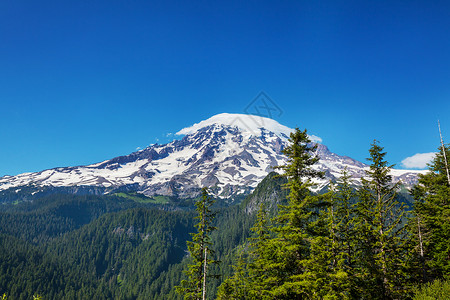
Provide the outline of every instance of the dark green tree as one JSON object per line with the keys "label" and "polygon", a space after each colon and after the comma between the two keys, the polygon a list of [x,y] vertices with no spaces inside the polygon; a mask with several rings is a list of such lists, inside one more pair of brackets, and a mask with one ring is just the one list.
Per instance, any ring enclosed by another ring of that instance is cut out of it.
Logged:
{"label": "dark green tree", "polygon": [[398,299],[405,295],[405,281],[407,277],[405,273],[405,263],[407,259],[407,248],[408,236],[403,223],[406,214],[405,205],[397,201],[397,191],[400,183],[393,184],[390,173],[393,165],[389,165],[385,159],[386,152],[383,152],[383,147],[379,146],[378,142],[374,141],[369,151],[370,155],[368,159],[371,163],[370,167],[366,174],[368,178],[363,180],[363,185],[358,194],[358,202],[356,206],[357,220],[357,234],[359,242],[358,251],[355,256],[358,260],[358,272],[363,281],[361,294],[368,298],[379,299]]}
{"label": "dark green tree", "polygon": [[[314,185],[312,180],[323,176],[322,172],[317,171],[313,167],[319,160],[315,153],[317,146],[311,142],[305,130],[301,131],[297,128],[290,136],[289,145],[282,151],[287,157],[287,165],[278,167],[287,179],[285,186],[289,191],[287,205],[280,205],[278,214],[268,226],[267,215],[262,208],[259,214],[257,223],[253,229],[255,236],[252,240],[249,253],[244,272],[247,276],[244,292],[249,299],[309,299],[314,292],[316,287],[307,276],[313,271],[308,269],[307,263],[310,256],[311,237],[317,235],[319,231],[313,224],[318,217],[318,205],[320,201],[320,197],[313,195],[310,189]],[[236,291],[232,289],[243,287],[242,280],[239,285],[236,274],[231,280],[226,282],[220,291],[225,293],[219,294],[224,300],[228,294],[237,299],[236,295],[242,295],[241,291]]]}
{"label": "dark green tree", "polygon": [[270,244],[267,248],[273,251],[271,258],[266,264],[268,275],[267,282],[271,285],[270,292],[272,297],[280,299],[292,299],[311,298],[315,287],[309,279],[309,275],[312,270],[308,269],[307,263],[310,256],[311,242],[311,237],[316,236],[319,230],[313,225],[318,216],[319,197],[313,194],[310,189],[314,186],[313,179],[322,178],[324,174],[312,168],[320,160],[316,153],[317,145],[311,143],[306,130],[301,131],[297,128],[290,136],[289,145],[282,151],[288,158],[286,165],[279,168],[288,181],[285,186],[289,190],[288,199],[288,204],[280,206],[279,214],[274,220],[276,224],[274,228],[275,237],[271,239]]}
{"label": "dark green tree", "polygon": [[293,299],[310,296],[310,287],[307,280],[304,276],[308,271],[305,264],[310,255],[310,237],[315,234],[315,228],[311,225],[317,217],[317,205],[319,198],[311,193],[310,188],[314,185],[312,180],[324,176],[321,172],[314,169],[313,165],[317,163],[319,158],[315,153],[318,145],[312,144],[305,130],[301,131],[297,128],[290,136],[289,145],[282,151],[287,157],[287,165],[278,167],[288,181],[285,186],[289,191],[287,205],[280,205],[279,214],[275,217],[271,228],[272,236],[263,243],[263,249],[257,250],[260,254],[255,260],[254,264],[261,272],[262,281],[254,289],[259,296],[254,297],[258,299]]}
{"label": "dark green tree", "polygon": [[228,278],[226,278],[218,288],[217,299],[222,300],[229,300],[248,299],[248,285],[249,281],[248,276],[248,254],[245,248],[248,245],[243,245],[238,247],[237,252],[237,263],[233,267],[234,274]]}
{"label": "dark green tree", "polygon": [[261,203],[257,216],[256,224],[252,228],[253,236],[249,238],[249,243],[244,245],[238,249],[238,261],[234,267],[234,275],[226,279],[220,287],[218,294],[218,299],[262,299],[266,289],[266,282],[265,266],[270,252],[267,248],[269,239],[270,230],[268,216],[268,212],[266,209],[265,203]]}
{"label": "dark green tree", "polygon": [[354,269],[354,260],[356,240],[355,238],[354,217],[355,215],[352,203],[355,196],[354,190],[351,186],[351,179],[346,170],[344,170],[336,185],[330,181],[329,190],[322,198],[323,209],[319,210],[320,214],[314,225],[317,228],[323,228],[323,232],[311,238],[311,253],[308,261],[309,269],[313,270],[310,274],[310,279],[314,281],[316,291],[312,298],[321,299],[344,299],[357,298],[358,292],[356,288],[358,284],[357,275]]}
{"label": "dark green tree", "polygon": [[420,281],[425,282],[440,278],[450,278],[450,188],[447,176],[446,163],[444,155],[445,150],[446,157],[450,157],[450,148],[448,145],[443,147],[439,147],[439,151],[433,160],[429,165],[429,172],[423,175],[419,175],[418,184],[413,188],[412,193],[415,201],[413,213],[415,217],[411,219],[409,226],[415,239],[415,248],[419,261],[418,265]]}
{"label": "dark green tree", "polygon": [[356,220],[355,201],[357,196],[351,178],[346,169],[344,169],[341,176],[338,181],[337,186],[337,190],[335,195],[336,199],[334,200],[335,206],[336,233],[334,238],[338,241],[338,256],[344,263],[338,267],[347,274],[347,283],[345,289],[351,299],[359,298],[358,297],[360,293],[358,289],[361,280],[360,275],[357,271],[356,265],[357,257],[356,259],[358,241],[356,227]]}
{"label": "dark green tree", "polygon": [[176,291],[180,294],[184,296],[184,299],[190,299],[194,300],[199,299],[206,299],[207,277],[216,277],[208,274],[208,266],[218,262],[212,258],[214,252],[212,246],[210,235],[216,228],[212,224],[216,213],[211,210],[211,207],[214,201],[208,194],[207,188],[203,188],[202,191],[201,199],[196,202],[196,210],[199,215],[195,218],[200,221],[195,226],[197,229],[197,233],[192,233],[192,241],[187,242],[189,251],[192,261],[185,273],[189,279],[182,280],[180,286],[176,286]]}
{"label": "dark green tree", "polygon": [[329,192],[321,197],[321,206],[318,210],[318,215],[317,219],[312,221],[311,226],[315,227],[316,233],[308,237],[310,245],[309,256],[303,262],[306,271],[298,277],[308,293],[307,299],[349,299],[349,284],[348,275],[345,269],[345,254],[339,238],[337,212],[339,201],[334,185],[330,183]]}

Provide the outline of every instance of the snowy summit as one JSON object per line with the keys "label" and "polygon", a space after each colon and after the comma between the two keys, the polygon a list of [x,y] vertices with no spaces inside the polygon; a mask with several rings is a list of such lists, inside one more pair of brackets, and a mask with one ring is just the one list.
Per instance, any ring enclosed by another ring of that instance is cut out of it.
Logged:
{"label": "snowy summit", "polygon": [[[202,187],[208,187],[214,196],[226,198],[250,193],[265,176],[277,166],[285,164],[287,160],[282,151],[288,142],[288,136],[294,130],[271,119],[252,115],[222,113],[178,131],[177,135],[184,135],[180,140],[176,140],[164,145],[154,145],[127,155],[118,157],[98,163],[85,166],[56,168],[33,173],[26,173],[15,176],[7,176],[0,178],[0,190],[17,189],[27,186],[39,189],[45,186],[51,188],[70,187],[73,192],[86,192],[86,187],[96,193],[102,192],[109,193],[119,190],[135,191],[149,196],[162,195],[186,198],[197,196]],[[340,177],[345,167],[357,183],[363,177],[368,166],[351,158],[334,154],[324,144],[318,144],[317,154],[321,160],[313,167],[326,173],[326,178],[316,182],[318,190],[324,188],[329,181]],[[393,176],[394,180],[410,185],[417,180],[417,171],[395,170]],[[321,139],[315,136],[309,136],[313,142],[320,143]]]}
{"label": "snowy summit", "polygon": [[259,136],[262,130],[267,130],[272,132],[281,137],[288,136],[292,130],[292,129],[280,124],[275,120],[263,117],[252,115],[241,114],[221,113],[193,125],[180,130],[175,134],[180,135],[192,134],[200,129],[206,127],[213,125],[221,125],[235,127],[239,128],[240,132]]}
{"label": "snowy summit", "polygon": [[[281,138],[288,138],[293,129],[283,125],[272,119],[255,115],[243,114],[222,113],[213,116],[206,120],[204,120],[191,126],[182,129],[175,134],[180,135],[185,135],[192,134],[199,130],[199,129],[213,125],[219,125],[235,127],[239,129],[243,133],[248,135],[261,136],[263,131],[269,131]],[[311,141],[318,143],[322,142],[321,138],[310,134]]]}

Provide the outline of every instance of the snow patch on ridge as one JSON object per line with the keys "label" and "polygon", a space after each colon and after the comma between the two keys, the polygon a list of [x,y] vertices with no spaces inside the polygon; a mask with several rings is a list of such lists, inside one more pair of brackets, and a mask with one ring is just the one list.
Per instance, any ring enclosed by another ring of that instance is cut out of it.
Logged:
{"label": "snow patch on ridge", "polygon": [[[176,140],[164,145],[153,145],[128,155],[85,166],[58,168],[13,176],[0,177],[0,190],[28,185],[61,187],[66,186],[95,186],[113,189],[127,185],[133,186],[137,191],[149,196],[158,195],[165,195],[181,197],[195,197],[203,186],[209,187],[215,196],[223,198],[233,195],[251,192],[264,177],[276,166],[285,165],[287,159],[282,153],[282,149],[288,145],[288,136],[293,130],[271,119],[252,115],[223,113],[178,131],[177,135],[186,135],[180,140]],[[342,176],[342,170],[346,168],[356,182],[360,182],[368,166],[349,157],[337,155],[329,151],[325,145],[319,143],[316,155],[320,156],[320,162],[313,168],[326,173],[326,179],[313,181],[317,184],[315,191],[319,191],[328,184],[329,180],[334,180]],[[409,186],[416,182],[418,174],[425,171],[392,170],[393,180],[400,180]],[[320,143],[322,139],[310,135],[310,139]]]}

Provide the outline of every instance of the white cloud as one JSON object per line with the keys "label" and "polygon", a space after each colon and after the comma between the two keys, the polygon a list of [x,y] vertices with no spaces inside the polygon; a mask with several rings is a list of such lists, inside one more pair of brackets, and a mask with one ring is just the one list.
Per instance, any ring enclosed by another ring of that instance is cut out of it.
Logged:
{"label": "white cloud", "polygon": [[174,134],[172,133],[168,133],[167,132],[166,137],[170,137]]}
{"label": "white cloud", "polygon": [[437,154],[433,152],[429,152],[431,153],[418,153],[410,157],[408,157],[401,161],[401,164],[406,168],[416,168],[423,169],[427,167],[427,163],[431,162],[434,157]]}
{"label": "white cloud", "polygon": [[313,142],[318,143],[322,143],[322,138],[319,137],[315,135],[308,135],[309,139]]}
{"label": "white cloud", "polygon": [[206,120],[204,120],[189,127],[184,128],[176,133],[176,135],[185,135],[190,134],[195,132],[201,128],[215,124],[220,124],[224,125],[235,126],[245,132],[253,134],[260,134],[260,128],[264,128],[277,134],[283,133],[288,136],[294,130],[280,124],[276,121],[272,119],[252,115],[244,114],[237,114],[221,113],[210,118]]}
{"label": "white cloud", "polygon": [[142,149],[141,147],[136,147],[136,151],[138,151]]}

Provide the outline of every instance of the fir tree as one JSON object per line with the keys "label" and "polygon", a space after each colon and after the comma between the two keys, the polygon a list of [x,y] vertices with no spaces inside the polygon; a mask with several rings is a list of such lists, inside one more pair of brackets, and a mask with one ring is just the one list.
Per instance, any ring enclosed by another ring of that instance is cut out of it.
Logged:
{"label": "fir tree", "polygon": [[207,286],[206,281],[207,277],[216,277],[208,275],[208,268],[209,264],[218,263],[210,257],[215,253],[213,252],[210,237],[211,232],[216,229],[216,228],[211,225],[216,213],[210,209],[214,201],[209,195],[206,188],[203,187],[201,199],[196,202],[196,210],[199,216],[195,217],[200,221],[195,226],[197,229],[197,233],[192,233],[192,241],[187,241],[188,249],[192,259],[192,263],[190,264],[188,269],[185,273],[189,279],[185,280],[182,280],[180,286],[175,287],[177,292],[185,297],[183,298],[195,300],[200,299],[206,299],[206,290]]}
{"label": "fir tree", "polygon": [[234,267],[234,272],[233,276],[225,280],[219,289],[218,295],[218,299],[263,299],[267,295],[267,288],[265,267],[268,257],[270,257],[270,249],[267,248],[269,239],[270,227],[265,203],[261,203],[257,216],[256,224],[252,228],[253,235],[249,240],[249,244],[239,249],[238,261]]}
{"label": "fir tree", "polygon": [[309,237],[310,244],[309,255],[303,262],[306,272],[299,276],[302,280],[304,285],[308,287],[309,292],[308,299],[349,299],[349,285],[348,274],[345,270],[345,253],[340,241],[338,229],[337,209],[339,204],[337,194],[333,184],[330,182],[329,191],[322,198],[322,206],[319,212],[318,218],[310,224],[316,229],[316,234]]}
{"label": "fir tree", "polygon": [[278,168],[282,170],[282,175],[286,177],[288,181],[285,186],[289,190],[288,199],[288,204],[280,207],[279,215],[275,219],[277,225],[274,229],[276,237],[270,241],[270,249],[274,249],[273,258],[268,261],[267,267],[269,271],[268,282],[272,284],[271,296],[281,299],[296,299],[311,298],[314,293],[314,284],[310,281],[308,276],[312,270],[308,269],[307,262],[310,256],[311,237],[317,234],[317,230],[312,223],[318,218],[317,209],[320,199],[309,190],[314,186],[312,179],[323,177],[323,173],[313,169],[313,165],[319,161],[319,157],[314,154],[318,146],[310,142],[306,130],[301,131],[297,128],[290,136],[290,144],[282,151],[288,158],[287,164]]}
{"label": "fir tree", "polygon": [[303,276],[307,272],[304,262],[309,257],[310,243],[309,238],[313,233],[314,229],[310,224],[317,216],[315,209],[319,198],[311,194],[310,189],[313,185],[311,179],[322,177],[322,173],[313,169],[313,165],[318,162],[319,158],[315,154],[317,146],[312,144],[305,130],[301,131],[297,128],[290,136],[290,143],[283,151],[288,160],[286,165],[278,168],[282,170],[282,175],[288,179],[286,186],[289,192],[287,205],[280,206],[279,215],[273,219],[274,225],[271,230],[274,236],[264,243],[263,255],[257,258],[255,262],[263,272],[262,286],[257,287],[261,297],[256,297],[262,299],[289,299],[308,298],[311,287]]}
{"label": "fir tree", "polygon": [[367,298],[382,299],[397,299],[406,293],[404,289],[406,276],[404,272],[407,255],[406,244],[408,240],[405,228],[402,222],[406,212],[404,204],[399,203],[397,199],[397,191],[399,183],[393,185],[390,173],[392,166],[388,164],[385,158],[386,153],[376,140],[369,151],[370,155],[368,159],[371,163],[370,168],[367,172],[368,179],[363,179],[363,187],[359,190],[356,208],[357,216],[357,232],[359,241],[358,252],[356,256],[358,260],[358,271],[364,283],[362,292]]}
{"label": "fir tree", "polygon": [[357,298],[358,293],[357,288],[359,280],[354,266],[356,242],[355,233],[355,215],[352,202],[354,201],[355,193],[351,185],[351,180],[346,169],[344,169],[336,185],[330,182],[329,191],[324,197],[326,201],[327,209],[320,211],[325,224],[326,232],[318,238],[319,243],[312,243],[312,257],[317,256],[323,260],[315,263],[321,266],[322,280],[322,284],[319,284],[320,298],[335,299],[344,299]]}
{"label": "fir tree", "polygon": [[[257,222],[253,230],[256,237],[252,239],[249,259],[246,263],[245,270],[248,277],[247,285],[245,292],[249,299],[310,299],[316,290],[316,286],[308,279],[307,273],[314,270],[307,270],[307,261],[310,255],[310,248],[311,236],[317,234],[312,224],[318,217],[317,207],[320,198],[311,193],[310,188],[314,185],[310,180],[324,175],[311,167],[320,159],[315,154],[317,146],[312,144],[305,130],[301,131],[297,128],[290,136],[290,143],[283,151],[288,160],[286,166],[278,167],[289,182],[284,186],[289,190],[288,205],[280,205],[278,215],[272,220],[272,224],[268,227],[267,216],[263,208],[259,213]],[[223,287],[222,291],[228,290],[229,295],[236,295],[239,293],[231,290],[242,285],[236,284],[236,276]]]}
{"label": "fir tree", "polygon": [[237,248],[237,261],[236,265],[233,265],[233,270],[234,272],[232,276],[228,278],[226,278],[218,288],[217,299],[222,300],[231,300],[248,299],[248,268],[247,270],[248,262],[248,256],[245,247],[247,245],[243,245]]}
{"label": "fir tree", "polygon": [[450,157],[450,148],[448,145],[444,147],[440,147],[438,152],[433,160],[429,165],[429,172],[424,175],[419,175],[418,183],[411,192],[416,201],[414,207],[414,214],[415,218],[411,220],[410,227],[413,231],[415,238],[416,253],[419,257],[420,262],[419,267],[422,281],[428,281],[438,278],[450,278],[450,187],[448,182],[447,173],[444,155],[444,149],[447,157]]}
{"label": "fir tree", "polygon": [[352,187],[352,182],[347,170],[343,170],[342,175],[338,182],[338,190],[336,193],[336,216],[337,224],[336,226],[337,238],[339,245],[339,249],[343,254],[343,258],[345,261],[344,267],[350,278],[353,278],[352,282],[356,280],[356,275],[354,270],[355,266],[354,258],[356,250],[356,245],[355,212],[353,201],[356,197],[355,191]]}

